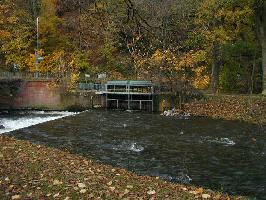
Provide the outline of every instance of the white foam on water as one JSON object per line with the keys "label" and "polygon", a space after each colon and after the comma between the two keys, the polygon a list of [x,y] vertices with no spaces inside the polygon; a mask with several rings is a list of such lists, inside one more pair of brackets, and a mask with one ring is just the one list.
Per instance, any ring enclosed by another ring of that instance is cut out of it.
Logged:
{"label": "white foam on water", "polygon": [[192,179],[189,175],[182,173],[181,173],[176,177],[175,178],[176,180],[181,183],[185,184],[189,184],[192,180]]}
{"label": "white foam on water", "polygon": [[236,144],[234,141],[228,138],[215,138],[214,140],[210,140],[210,142],[212,142],[225,145],[228,146],[232,146]]}
{"label": "white foam on water", "polygon": [[[0,134],[5,133],[24,128],[39,124],[46,122],[55,120],[69,116],[75,115],[79,113],[69,112],[49,112],[39,111],[30,112],[33,114],[38,114],[38,116],[33,116],[35,115],[29,116],[24,116],[16,119],[8,118],[1,119],[0,124],[4,126],[5,127],[4,129],[0,129]],[[43,114],[45,116],[39,116]]]}
{"label": "white foam on water", "polygon": [[173,176],[166,174],[156,174],[157,177],[158,175],[161,179],[165,180],[178,182],[184,184],[189,184],[192,180],[192,179],[189,175],[182,172],[180,174],[179,172],[177,176]]}
{"label": "white foam on water", "polygon": [[123,142],[122,144],[116,145],[112,145],[112,149],[114,150],[125,151],[129,151],[138,152],[136,153],[144,151],[145,148],[139,144],[138,144],[134,142]]}
{"label": "white foam on water", "polygon": [[206,141],[211,143],[222,144],[220,145],[230,146],[234,146],[236,144],[232,139],[226,138],[216,138],[206,137],[201,139],[203,139],[202,143],[204,141]]}
{"label": "white foam on water", "polygon": [[144,149],[144,147],[140,145],[139,145],[136,143],[132,143],[129,148],[128,150],[135,152],[142,152]]}

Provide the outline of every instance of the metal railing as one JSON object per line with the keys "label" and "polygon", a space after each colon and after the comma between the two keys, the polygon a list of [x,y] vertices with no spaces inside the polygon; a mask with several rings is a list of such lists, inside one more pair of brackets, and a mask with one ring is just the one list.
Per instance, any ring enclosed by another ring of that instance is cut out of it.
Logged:
{"label": "metal railing", "polygon": [[101,84],[93,83],[79,83],[79,85],[78,85],[80,90],[84,90],[95,91],[104,91],[105,89],[105,85]]}
{"label": "metal railing", "polygon": [[67,74],[63,74],[45,73],[39,73],[21,72],[12,72],[2,71],[4,72],[0,72],[0,79],[8,79],[10,80],[14,79],[31,80],[48,80],[55,79],[59,77],[64,77],[66,78],[70,76]]}
{"label": "metal railing", "polygon": [[57,76],[55,74],[47,73],[37,73],[21,72],[0,72],[0,79],[20,79],[27,80],[31,79],[29,80],[36,79],[53,79]]}

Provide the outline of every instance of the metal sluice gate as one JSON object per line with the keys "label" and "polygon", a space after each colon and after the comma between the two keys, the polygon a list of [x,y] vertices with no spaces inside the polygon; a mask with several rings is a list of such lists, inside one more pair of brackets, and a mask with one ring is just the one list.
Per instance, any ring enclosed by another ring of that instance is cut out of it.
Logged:
{"label": "metal sluice gate", "polygon": [[101,91],[102,95],[105,95],[106,101],[106,108],[113,109],[136,110],[138,110],[153,111],[153,107],[154,89],[153,84],[149,81],[108,81],[103,91]]}

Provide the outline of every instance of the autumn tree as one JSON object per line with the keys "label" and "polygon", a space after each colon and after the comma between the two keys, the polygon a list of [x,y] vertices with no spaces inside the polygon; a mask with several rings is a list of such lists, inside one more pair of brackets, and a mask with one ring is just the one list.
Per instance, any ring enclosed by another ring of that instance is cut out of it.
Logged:
{"label": "autumn tree", "polygon": [[[36,18],[40,17],[39,54],[44,58],[38,65],[38,70],[45,73],[64,74],[72,74],[73,80],[77,81],[79,76],[86,73],[93,75],[106,72],[110,78],[129,79],[148,79],[161,84],[167,84],[172,88],[177,88],[185,83],[199,89],[205,89],[211,81],[212,92],[216,92],[220,89],[225,91],[258,92],[261,88],[262,78],[265,85],[265,0],[179,0],[151,1],[145,0],[14,0],[10,1],[2,0],[0,8],[0,48],[1,64],[8,66],[19,65],[21,70],[36,72],[36,57],[34,53],[36,49]],[[261,62],[263,67],[259,67]]]}
{"label": "autumn tree", "polygon": [[232,43],[236,40],[243,35],[247,35],[251,32],[252,24],[250,20],[253,14],[252,9],[248,6],[246,6],[246,0],[236,1],[224,0],[220,1],[214,0],[205,0],[201,5],[199,9],[197,22],[199,26],[199,31],[203,37],[202,44],[207,52],[211,55],[212,59],[211,86],[213,94],[217,92],[219,88],[219,79],[222,62],[221,47],[226,44]]}
{"label": "autumn tree", "polygon": [[[9,5],[5,0],[0,6],[0,45],[2,46],[8,37],[9,39],[11,35],[10,28],[10,26],[14,24],[16,20],[16,19],[12,18],[14,19],[10,18],[12,17],[11,12],[11,6],[10,2]],[[1,51],[0,57],[1,59],[0,65],[2,66],[4,65],[3,60],[4,62],[4,53]]]}
{"label": "autumn tree", "polygon": [[6,66],[10,66],[14,65],[18,66],[22,69],[24,69],[26,65],[28,56],[32,49],[33,43],[35,39],[33,35],[33,29],[32,18],[30,14],[26,10],[22,9],[16,1],[12,1],[7,4],[3,4],[3,6],[9,5],[9,10],[5,8],[5,13],[8,20],[5,24],[5,29],[9,34],[5,35],[8,37],[0,38],[3,40],[3,44],[0,51],[4,53],[4,61]]}

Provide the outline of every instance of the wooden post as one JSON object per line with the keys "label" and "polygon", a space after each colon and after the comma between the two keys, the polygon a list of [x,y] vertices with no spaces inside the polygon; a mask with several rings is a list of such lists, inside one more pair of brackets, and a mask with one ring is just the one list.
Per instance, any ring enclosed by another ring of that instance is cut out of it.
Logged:
{"label": "wooden post", "polygon": [[152,96],[152,113],[154,110],[154,105],[153,98],[153,94]]}
{"label": "wooden post", "polygon": [[131,86],[127,85],[128,95],[128,110],[130,110],[130,87]]}
{"label": "wooden post", "polygon": [[106,110],[108,107],[108,94],[106,92]]}
{"label": "wooden post", "polygon": [[151,96],[152,95],[151,97],[152,103],[152,113],[154,110],[154,87],[152,86]]}

